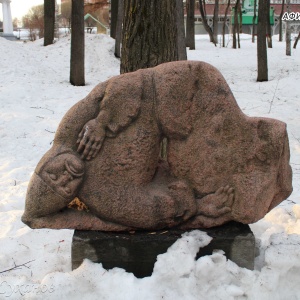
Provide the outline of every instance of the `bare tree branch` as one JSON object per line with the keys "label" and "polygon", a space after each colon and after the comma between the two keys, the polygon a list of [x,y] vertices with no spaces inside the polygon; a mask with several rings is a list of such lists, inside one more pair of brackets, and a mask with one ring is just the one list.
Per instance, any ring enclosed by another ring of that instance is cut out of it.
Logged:
{"label": "bare tree branch", "polygon": [[50,111],[54,114],[54,111],[50,109],[42,107],[31,107],[29,108],[38,109],[44,109]]}
{"label": "bare tree branch", "polygon": [[14,267],[7,269],[3,271],[0,271],[0,274],[3,273],[18,269],[22,268],[20,267],[25,267],[29,269],[29,267],[25,265],[31,262],[35,261],[36,260],[32,260],[30,261],[29,261],[25,263],[18,265],[16,265],[15,261],[14,263]]}

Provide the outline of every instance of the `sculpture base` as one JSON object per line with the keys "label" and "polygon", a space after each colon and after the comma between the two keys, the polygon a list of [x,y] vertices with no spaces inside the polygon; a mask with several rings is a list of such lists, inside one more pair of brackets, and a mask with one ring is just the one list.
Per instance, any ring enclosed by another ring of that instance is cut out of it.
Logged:
{"label": "sculpture base", "polygon": [[[86,258],[94,262],[101,263],[105,269],[110,269],[116,267],[123,268],[128,272],[132,272],[136,277],[141,278],[151,276],[156,259],[159,254],[165,253],[170,246],[179,239],[185,231],[172,229],[166,231],[146,232],[136,232],[132,234],[127,232],[119,233],[113,232],[91,231],[83,231],[75,230],[72,243],[72,268],[73,270],[80,266],[83,260]],[[231,260],[241,267],[244,267],[252,270],[254,268],[255,248],[255,239],[253,234],[248,225],[232,222],[222,226],[205,230],[200,229],[213,238],[209,245],[199,250],[196,259],[202,256],[212,254],[213,250],[218,249],[223,250],[227,258]]]}
{"label": "sculpture base", "polygon": [[0,36],[8,40],[12,41],[16,41],[17,39],[15,35],[13,34],[2,33]]}

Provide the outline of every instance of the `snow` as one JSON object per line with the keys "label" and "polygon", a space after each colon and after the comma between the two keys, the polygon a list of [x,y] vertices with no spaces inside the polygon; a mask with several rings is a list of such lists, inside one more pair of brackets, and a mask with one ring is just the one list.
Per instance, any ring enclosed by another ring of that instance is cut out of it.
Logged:
{"label": "snow", "polygon": [[225,257],[221,251],[195,260],[198,248],[207,245],[210,239],[206,234],[198,230],[185,235],[164,254],[159,256],[151,277],[139,279],[121,269],[105,270],[101,264],[95,264],[87,260],[76,270],[71,271],[71,254],[72,230],[32,230],[20,221],[24,208],[24,200],[29,179],[42,155],[50,148],[59,122],[67,110],[76,102],[87,95],[96,84],[119,73],[119,62],[113,55],[114,41],[104,35],[86,35],[86,87],[74,87],[69,84],[70,36],[61,37],[54,45],[43,47],[42,39],[32,43],[10,42],[0,37],[0,50],[2,54],[0,65],[2,74],[0,85],[0,236],[0,272],[27,263],[9,272],[0,273],[0,299],[81,299],[84,294],[85,299],[267,299],[300,299],[300,120],[299,116],[300,102],[300,49],[292,50],[292,57],[285,56],[285,43],[278,43],[278,37],[273,38],[273,49],[268,49],[269,73],[269,82],[256,83],[256,44],[251,44],[251,36],[241,35],[241,49],[223,48],[213,46],[206,36],[196,36],[196,51],[188,51],[188,59],[203,60],[216,66],[224,76],[231,88],[241,108],[247,115],[276,118],[287,123],[290,142],[294,192],[289,198],[273,210],[260,221],[251,225],[258,245],[254,271],[241,268]]}

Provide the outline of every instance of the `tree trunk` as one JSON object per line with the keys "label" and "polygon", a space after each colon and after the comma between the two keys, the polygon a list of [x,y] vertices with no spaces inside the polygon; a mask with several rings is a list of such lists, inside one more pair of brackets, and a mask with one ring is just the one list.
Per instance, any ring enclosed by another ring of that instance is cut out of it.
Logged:
{"label": "tree trunk", "polygon": [[[235,49],[237,48],[236,32],[236,27],[235,22],[232,28],[233,40],[232,48]],[[234,18],[235,20],[235,17]]]}
{"label": "tree trunk", "polygon": [[295,50],[297,45],[299,38],[300,40],[300,31],[299,33],[294,43],[293,49],[294,48]]}
{"label": "tree trunk", "polygon": [[222,35],[223,37],[222,46],[225,47],[225,35],[226,25],[228,12],[230,5],[230,0],[228,0],[225,12],[224,20],[223,25]]}
{"label": "tree trunk", "polygon": [[254,12],[252,26],[252,43],[256,42],[255,41],[255,28],[256,16],[256,12],[257,0],[254,0]]}
{"label": "tree trunk", "polygon": [[234,18],[233,35],[233,48],[236,49],[237,47],[237,40],[236,35],[238,34],[239,30],[239,23],[238,12],[239,12],[238,8],[239,4],[239,0],[236,0],[235,6],[234,9]]}
{"label": "tree trunk", "polygon": [[205,29],[209,35],[210,39],[210,42],[214,43],[216,47],[217,41],[214,40],[213,32],[210,26],[208,25],[206,17],[206,13],[205,13],[203,5],[205,4],[205,0],[199,0],[199,8],[202,20],[202,23]]}
{"label": "tree trunk", "polygon": [[71,49],[70,72],[70,84],[77,86],[81,86],[85,85],[84,66],[84,0],[72,0],[72,6],[71,29]]}
{"label": "tree trunk", "polygon": [[259,3],[258,14],[257,35],[257,52],[258,72],[257,81],[261,82],[264,81],[268,81],[268,74],[267,53],[266,39],[267,21],[267,4],[266,2],[270,0],[260,0]]}
{"label": "tree trunk", "polygon": [[54,38],[55,38],[59,39],[60,34],[59,31],[59,26],[58,9],[57,0],[55,0],[55,10],[54,19],[55,17],[54,24]]}
{"label": "tree trunk", "polygon": [[115,39],[116,37],[117,17],[118,19],[118,0],[111,0],[111,10],[110,27],[110,36]]}
{"label": "tree trunk", "polygon": [[118,10],[117,23],[115,41],[115,53],[114,53],[117,58],[120,58],[121,56],[120,45],[121,47],[122,29],[123,20],[124,10],[124,0],[118,0]]}
{"label": "tree trunk", "polygon": [[185,43],[185,37],[184,18],[184,12],[183,1],[181,0],[175,0],[176,4],[176,9],[175,7],[176,12],[176,16],[177,36],[177,46],[178,56],[178,60],[187,60],[187,55]]}
{"label": "tree trunk", "polygon": [[[185,41],[179,42],[179,34],[177,8],[177,1],[171,0],[149,0],[145,1],[135,0],[125,0],[124,5],[124,15],[122,41],[121,73],[131,72],[143,68],[153,67],[165,62],[176,61],[182,59],[183,54],[179,54],[179,45],[183,45],[185,51]],[[183,14],[182,10],[179,14]]]}
{"label": "tree trunk", "polygon": [[284,11],[284,8],[285,0],[282,0],[281,13],[280,12],[279,23],[279,41],[282,42],[282,19]]}
{"label": "tree trunk", "polygon": [[214,40],[217,44],[218,40],[218,27],[219,11],[219,0],[215,0],[214,12],[213,21],[213,32]]}
{"label": "tree trunk", "polygon": [[267,1],[267,36],[268,48],[272,48],[272,34],[270,20],[270,1]]}
{"label": "tree trunk", "polygon": [[241,48],[240,43],[240,34],[242,31],[242,16],[241,5],[240,0],[236,1],[239,2],[238,5],[238,12],[239,20],[237,26],[237,30],[238,44],[238,48]]}
{"label": "tree trunk", "polygon": [[190,50],[194,50],[195,48],[195,21],[194,23],[195,17],[194,18],[195,12],[195,0],[187,0],[186,3],[187,18],[186,21],[186,47],[189,47]]}
{"label": "tree trunk", "polygon": [[52,44],[53,44],[54,37],[55,21],[55,0],[44,0],[44,46],[46,46]]}
{"label": "tree trunk", "polygon": [[[287,56],[291,56],[291,30],[290,21],[286,21],[286,54]],[[287,12],[290,13],[290,0],[287,0]]]}

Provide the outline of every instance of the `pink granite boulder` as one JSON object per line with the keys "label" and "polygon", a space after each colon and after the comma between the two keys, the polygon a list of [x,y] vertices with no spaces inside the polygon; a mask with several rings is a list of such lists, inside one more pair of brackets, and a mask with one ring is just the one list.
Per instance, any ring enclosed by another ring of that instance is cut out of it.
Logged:
{"label": "pink granite boulder", "polygon": [[[32,228],[68,228],[113,231],[140,230],[152,230],[175,227],[186,229],[218,226],[232,220],[248,224],[258,220],[292,193],[292,175],[289,163],[289,146],[285,123],[272,119],[247,117],[239,108],[226,82],[218,70],[206,63],[193,61],[165,63],[157,67],[114,77],[96,86],[90,94],[71,108],[64,117],[57,130],[53,146],[39,162],[28,188],[25,210],[22,220]],[[160,145],[163,138],[168,140],[166,162],[159,159]],[[85,206],[85,210],[74,209],[69,204],[74,198]]]}

